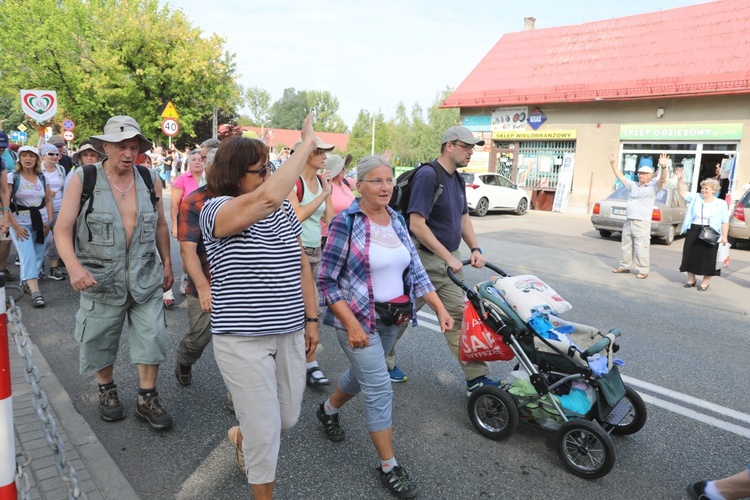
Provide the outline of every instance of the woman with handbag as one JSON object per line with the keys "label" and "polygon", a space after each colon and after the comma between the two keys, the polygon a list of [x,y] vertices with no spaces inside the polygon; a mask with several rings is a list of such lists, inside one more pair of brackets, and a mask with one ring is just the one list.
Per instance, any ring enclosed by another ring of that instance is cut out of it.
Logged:
{"label": "woman with handbag", "polygon": [[331,397],[319,406],[317,413],[328,439],[338,442],[346,437],[340,425],[338,412],[343,405],[362,391],[365,401],[365,423],[371,439],[380,457],[380,478],[391,493],[401,498],[413,498],[418,492],[407,473],[396,461],[392,444],[392,389],[384,354],[390,352],[401,324],[410,318],[416,324],[414,304],[419,296],[436,312],[442,331],[452,329],[453,321],[435,292],[408,233],[403,217],[388,206],[395,183],[392,168],[382,156],[363,157],[358,166],[356,188],[362,197],[332,219],[318,279],[321,298],[328,306],[324,319],[325,324],[335,327],[339,342],[350,363],[349,369],[342,374]]}
{"label": "woman with handbag", "polygon": [[683,168],[677,168],[675,172],[678,182],[678,192],[688,205],[681,233],[687,232],[684,243],[681,265],[679,270],[687,273],[688,278],[684,288],[696,287],[697,279],[696,275],[703,275],[702,283],[697,287],[697,291],[706,291],[714,276],[719,276],[721,271],[716,269],[716,259],[719,241],[725,245],[728,241],[728,223],[729,215],[726,202],[716,197],[716,193],[720,188],[720,183],[712,178],[703,180],[700,184],[700,196],[696,193],[687,193],[684,177],[684,172]]}

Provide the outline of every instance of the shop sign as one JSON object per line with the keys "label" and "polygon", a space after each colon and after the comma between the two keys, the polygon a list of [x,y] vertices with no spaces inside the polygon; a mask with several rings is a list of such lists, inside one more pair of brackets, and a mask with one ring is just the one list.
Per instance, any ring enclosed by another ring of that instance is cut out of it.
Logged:
{"label": "shop sign", "polygon": [[530,113],[527,121],[531,127],[536,131],[547,119],[543,113],[538,107]]}
{"label": "shop sign", "polygon": [[743,128],[743,123],[723,123],[721,124],[670,124],[666,125],[644,124],[621,124],[620,135],[621,140],[704,140],[737,140],[741,139]]}
{"label": "shop sign", "polygon": [[491,131],[526,130],[526,122],[528,115],[528,107],[509,107],[505,108],[496,108],[492,113]]}
{"label": "shop sign", "polygon": [[463,117],[462,121],[462,125],[466,128],[472,131],[491,131],[491,123],[492,117],[489,115],[484,115],[482,116],[467,116]]}
{"label": "shop sign", "polygon": [[492,140],[567,140],[576,139],[577,130],[573,129],[574,130],[556,130],[534,131],[492,131]]}

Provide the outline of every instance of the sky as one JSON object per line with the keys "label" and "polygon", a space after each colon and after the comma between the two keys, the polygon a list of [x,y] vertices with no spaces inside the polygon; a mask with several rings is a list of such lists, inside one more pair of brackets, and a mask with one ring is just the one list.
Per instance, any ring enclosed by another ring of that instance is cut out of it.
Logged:
{"label": "sky", "polygon": [[361,108],[372,113],[383,113],[386,120],[393,118],[399,102],[403,102],[409,112],[416,102],[427,109],[445,87],[456,88],[504,34],[523,30],[525,17],[536,17],[536,29],[571,25],[704,3],[705,0],[530,0],[524,1],[492,0],[485,2],[430,0],[278,0],[262,2],[254,0],[225,0],[214,3],[203,0],[166,0],[171,7],[182,9],[193,24],[207,33],[215,33],[225,38],[227,50],[235,54],[240,83],[245,87],[258,87],[269,91],[273,102],[279,99],[285,89],[330,91],[340,102],[339,114],[351,129]]}

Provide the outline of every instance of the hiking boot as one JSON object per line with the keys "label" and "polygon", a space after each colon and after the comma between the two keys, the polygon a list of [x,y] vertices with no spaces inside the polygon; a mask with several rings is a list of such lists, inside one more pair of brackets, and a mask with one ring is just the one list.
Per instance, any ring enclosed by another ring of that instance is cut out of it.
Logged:
{"label": "hiking boot", "polygon": [[327,415],[325,411],[324,403],[321,403],[317,412],[317,417],[323,425],[325,433],[329,440],[336,442],[342,442],[345,438],[345,433],[339,423],[339,417],[338,413],[331,415]]}
{"label": "hiking boot", "polygon": [[175,368],[175,375],[178,381],[181,385],[186,386],[190,385],[192,376],[191,371],[192,367],[190,366],[183,365],[177,362]]}
{"label": "hiking boot", "polygon": [[56,281],[60,281],[65,279],[66,278],[62,271],[57,267],[52,267],[49,274],[49,278]]}
{"label": "hiking boot", "polygon": [[466,382],[467,390],[467,396],[471,396],[474,391],[480,387],[488,385],[497,387],[503,384],[500,380],[495,381],[486,376],[481,376]]}
{"label": "hiking boot", "polygon": [[138,395],[138,405],[135,412],[137,417],[145,421],[154,429],[159,430],[163,430],[171,428],[173,424],[172,418],[161,406],[157,391],[155,390],[148,393],[144,396]]}
{"label": "hiking boot", "polygon": [[396,365],[392,370],[388,370],[391,382],[398,383],[404,382],[408,380],[408,378],[404,372],[400,370]]}
{"label": "hiking boot", "polygon": [[236,462],[243,474],[247,474],[242,446],[243,435],[239,426],[235,426],[230,428],[227,432],[228,440],[233,446],[235,450]]}
{"label": "hiking boot", "polygon": [[113,422],[125,418],[124,410],[119,400],[118,395],[117,386],[113,382],[111,383],[99,388],[99,409],[101,419],[107,422]]}
{"label": "hiking boot", "polygon": [[378,468],[381,480],[393,495],[399,498],[415,498],[419,492],[417,486],[413,484],[405,470],[399,466],[395,466],[392,470],[387,473],[383,472],[381,468]]}

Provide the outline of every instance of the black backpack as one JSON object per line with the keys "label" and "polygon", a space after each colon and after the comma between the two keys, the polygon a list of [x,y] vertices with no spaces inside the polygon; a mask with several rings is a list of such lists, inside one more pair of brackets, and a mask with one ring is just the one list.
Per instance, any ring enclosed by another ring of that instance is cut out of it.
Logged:
{"label": "black backpack", "polygon": [[[88,215],[94,210],[93,206],[94,190],[97,178],[97,172],[96,165],[92,164],[83,166],[83,185],[80,202],[79,215],[84,205],[88,201],[89,203],[84,216],[84,221],[88,228],[87,219]],[[135,165],[148,190],[154,211],[157,212],[157,204],[159,200],[155,193],[153,182],[148,168],[140,165]],[[90,229],[88,229],[88,241],[92,241],[92,234]]]}
{"label": "black backpack", "polygon": [[412,181],[418,170],[426,166],[432,167],[436,174],[438,186],[433,196],[429,211],[431,211],[438,199],[443,193],[445,189],[445,176],[443,168],[435,161],[423,163],[412,169],[402,173],[398,176],[389,205],[392,208],[403,215],[407,223],[408,229],[408,208],[411,195]]}

